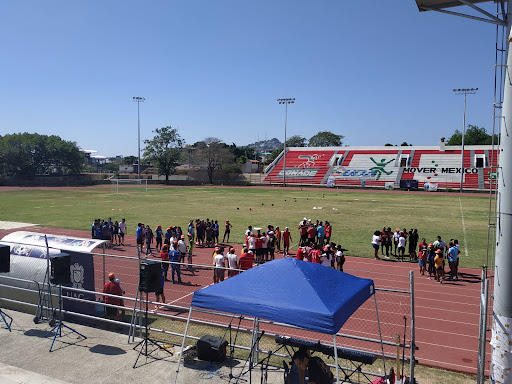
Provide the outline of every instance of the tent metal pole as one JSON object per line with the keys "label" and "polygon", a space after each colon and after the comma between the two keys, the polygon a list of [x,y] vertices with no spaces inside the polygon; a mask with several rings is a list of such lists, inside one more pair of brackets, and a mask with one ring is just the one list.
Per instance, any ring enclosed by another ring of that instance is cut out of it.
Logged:
{"label": "tent metal pole", "polygon": [[336,338],[336,332],[333,336],[334,354],[336,366],[336,383],[339,384],[339,366],[337,349]]}
{"label": "tent metal pole", "polygon": [[192,309],[192,307],[190,307],[187,321],[182,343],[180,352],[180,356],[178,362],[178,366],[177,366],[175,378],[174,383],[175,384],[177,383],[180,366],[183,355],[186,338],[191,317]]}
{"label": "tent metal pole", "polygon": [[384,372],[384,378],[386,375],[386,368],[384,354],[384,349],[382,337],[381,327],[380,320],[377,303],[376,293],[374,290],[374,298],[376,311],[378,326],[379,330],[379,334],[381,346],[382,356]]}

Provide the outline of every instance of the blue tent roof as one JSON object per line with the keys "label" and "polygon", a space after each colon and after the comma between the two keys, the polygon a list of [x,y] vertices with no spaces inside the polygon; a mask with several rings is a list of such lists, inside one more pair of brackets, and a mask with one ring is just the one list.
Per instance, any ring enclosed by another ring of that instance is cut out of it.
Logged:
{"label": "blue tent roof", "polygon": [[284,258],[269,262],[243,272],[220,283],[195,291],[191,305],[195,307],[245,315],[288,324],[319,332],[331,334],[336,334],[346,321],[374,292],[374,285],[372,280],[359,278],[315,263],[300,261],[294,258]]}

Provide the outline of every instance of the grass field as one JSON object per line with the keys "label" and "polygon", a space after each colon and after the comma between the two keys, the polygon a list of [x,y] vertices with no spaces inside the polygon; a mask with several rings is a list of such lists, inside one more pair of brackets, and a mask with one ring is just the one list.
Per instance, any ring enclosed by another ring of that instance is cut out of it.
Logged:
{"label": "grass field", "polygon": [[165,228],[170,225],[180,226],[185,230],[189,219],[208,218],[219,221],[222,239],[224,221],[228,218],[233,225],[230,242],[242,244],[244,232],[248,225],[265,228],[268,224],[277,225],[283,230],[287,225],[292,233],[292,248],[296,248],[298,238],[297,225],[304,217],[322,221],[328,220],[333,226],[333,241],[348,249],[347,255],[372,257],[373,253],[370,243],[373,232],[383,227],[400,228],[417,228],[421,237],[432,243],[439,234],[446,241],[457,237],[461,246],[462,266],[477,268],[486,263],[487,231],[489,200],[488,195],[455,195],[366,192],[358,192],[326,189],[310,190],[271,188],[189,187],[151,188],[147,193],[135,192],[125,187],[120,194],[113,194],[108,187],[89,187],[70,190],[52,189],[48,190],[38,189],[0,192],[1,220],[28,222],[51,227],[88,230],[94,218],[119,220],[126,217],[129,233],[134,235],[137,221],[148,224],[154,229],[159,223]]}

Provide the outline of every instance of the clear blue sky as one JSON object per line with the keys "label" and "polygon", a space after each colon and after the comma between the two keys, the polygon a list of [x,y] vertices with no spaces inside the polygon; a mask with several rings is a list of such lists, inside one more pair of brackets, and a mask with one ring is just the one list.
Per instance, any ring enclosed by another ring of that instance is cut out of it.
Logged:
{"label": "clear blue sky", "polygon": [[408,142],[417,145],[436,145],[440,138],[462,128],[463,96],[454,96],[452,88],[479,88],[478,94],[468,96],[467,123],[492,129],[492,108],[494,84],[495,25],[432,12],[419,13],[414,0],[326,0],[322,1],[288,0],[181,0],[142,1],[120,0],[57,0],[3,1],[0,16],[1,51],[0,72],[0,135],[21,132],[54,134],[75,142],[83,149],[94,149],[104,156],[137,155],[137,106],[131,98],[139,95],[147,99],[141,106],[141,139],[151,138],[154,128],[173,125],[189,145],[210,136],[240,145],[275,137],[282,141],[284,133],[284,107],[276,102],[277,98],[296,97],[296,103],[288,107],[288,136],[299,135],[308,138],[319,131],[327,130],[345,136],[344,143],[353,146]]}

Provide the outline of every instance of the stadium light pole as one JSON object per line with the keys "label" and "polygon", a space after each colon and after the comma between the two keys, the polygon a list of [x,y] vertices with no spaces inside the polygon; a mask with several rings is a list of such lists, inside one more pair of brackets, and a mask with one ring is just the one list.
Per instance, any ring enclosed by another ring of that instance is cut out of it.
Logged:
{"label": "stadium light pole", "polygon": [[137,102],[138,120],[138,167],[138,177],[140,183],[140,167],[141,163],[140,154],[140,103],[145,101],[145,97],[133,97],[133,102]]}
{"label": "stadium light pole", "polygon": [[475,94],[478,88],[473,88],[469,89],[465,88],[463,89],[453,89],[453,92],[455,92],[455,95],[464,95],[464,104],[463,123],[462,140],[461,163],[461,171],[460,188],[460,192],[463,193],[464,167],[464,150],[465,138],[466,116],[466,99],[468,94]]}
{"label": "stadium light pole", "polygon": [[283,185],[285,188],[286,184],[286,140],[287,118],[287,108],[288,104],[292,104],[295,102],[295,98],[283,98],[281,99],[277,99],[278,103],[280,104],[284,104],[285,106],[285,122],[284,131],[283,158]]}

